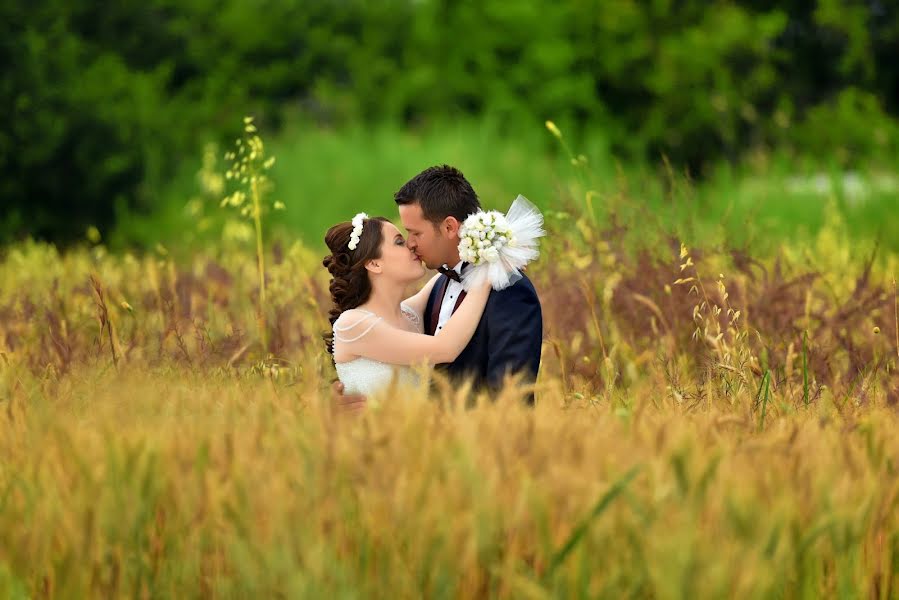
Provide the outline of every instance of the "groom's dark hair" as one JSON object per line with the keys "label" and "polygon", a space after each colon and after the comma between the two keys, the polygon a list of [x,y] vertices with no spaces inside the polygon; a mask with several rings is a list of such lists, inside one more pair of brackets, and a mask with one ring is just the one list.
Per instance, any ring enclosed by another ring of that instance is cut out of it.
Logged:
{"label": "groom's dark hair", "polygon": [[449,165],[429,167],[411,179],[395,193],[395,202],[400,205],[419,203],[425,219],[436,225],[451,216],[462,222],[471,214],[479,211],[481,207],[476,193],[461,171]]}

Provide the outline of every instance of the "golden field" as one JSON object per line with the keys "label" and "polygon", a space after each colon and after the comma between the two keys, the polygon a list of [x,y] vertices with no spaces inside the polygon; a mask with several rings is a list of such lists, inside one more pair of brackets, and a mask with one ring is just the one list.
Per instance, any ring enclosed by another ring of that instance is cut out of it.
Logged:
{"label": "golden field", "polygon": [[513,381],[499,397],[471,396],[438,380],[431,391],[392,389],[358,419],[332,412],[328,387],[335,376],[320,335],[327,329],[327,283],[319,252],[299,243],[275,243],[266,253],[266,303],[260,303],[257,258],[238,240],[175,261],[163,247],[148,255],[111,255],[100,245],[65,251],[26,242],[3,251],[0,272],[0,593],[4,597],[267,597],[740,598],[899,597],[899,330],[895,279],[897,258],[850,243],[836,218],[809,243],[787,243],[773,256],[755,257],[722,248],[687,247],[661,232],[652,238],[612,224],[600,225],[571,208],[548,215],[549,236],[541,261],[529,270],[544,306],[545,341],[535,409],[523,407]]}

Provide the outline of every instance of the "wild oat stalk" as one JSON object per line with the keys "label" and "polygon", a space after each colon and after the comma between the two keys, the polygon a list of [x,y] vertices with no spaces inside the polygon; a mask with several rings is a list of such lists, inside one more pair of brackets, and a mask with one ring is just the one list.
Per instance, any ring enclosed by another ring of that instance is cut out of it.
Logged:
{"label": "wild oat stalk", "polygon": [[[719,274],[716,284],[718,291],[718,298],[713,300],[707,292],[700,273],[687,247],[681,242],[679,271],[685,276],[675,280],[672,285],[690,285],[689,294],[697,296],[697,303],[693,308],[692,317],[695,327],[692,338],[697,341],[705,341],[717,357],[717,367],[725,377],[728,372],[737,374],[741,388],[747,385],[753,373],[761,374],[756,358],[749,344],[749,328],[741,319],[742,311],[732,307],[729,302],[729,293],[724,281],[724,274]],[[721,319],[722,314],[726,317],[727,325],[722,328]]]}
{"label": "wild oat stalk", "polygon": [[98,341],[98,348],[102,347],[102,340],[103,330],[106,329],[108,335],[111,353],[114,366],[118,369],[118,358],[116,352],[116,345],[114,339],[113,326],[105,299],[105,295],[103,286],[98,277],[92,274],[89,278],[92,287],[96,295],[97,317],[100,325],[100,329]]}
{"label": "wild oat stalk", "polygon": [[[553,121],[547,120],[545,124],[546,129],[557,139],[568,156],[570,163],[575,169],[576,174],[585,187],[589,187],[586,174],[586,169],[588,160],[586,155],[582,154],[575,155],[571,148],[567,143],[564,138],[561,131]],[[585,204],[586,212],[593,225],[596,225],[596,216],[593,205],[593,198],[600,196],[596,190],[588,189],[585,194]]]}
{"label": "wild oat stalk", "polygon": [[899,358],[899,293],[897,293],[897,282],[894,276],[892,280],[892,285],[894,292],[894,317],[896,336],[896,346],[897,358]]}
{"label": "wild oat stalk", "polygon": [[[237,182],[239,188],[223,198],[220,204],[223,207],[229,206],[240,209],[240,215],[253,221],[255,230],[257,262],[259,278],[259,292],[258,321],[263,349],[267,349],[265,266],[262,221],[263,212],[266,207],[265,198],[273,190],[273,184],[266,174],[274,164],[275,156],[266,158],[263,142],[253,121],[253,117],[244,117],[244,135],[235,141],[236,150],[225,154],[225,160],[232,164],[225,174],[225,179]],[[281,201],[273,201],[271,208],[282,211],[285,207]]]}

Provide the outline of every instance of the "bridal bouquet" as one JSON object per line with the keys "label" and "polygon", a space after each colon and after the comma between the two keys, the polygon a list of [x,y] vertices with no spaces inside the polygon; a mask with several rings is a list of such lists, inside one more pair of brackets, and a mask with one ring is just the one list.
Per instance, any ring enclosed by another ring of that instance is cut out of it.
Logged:
{"label": "bridal bouquet", "polygon": [[460,229],[459,253],[462,260],[472,265],[462,276],[463,288],[468,290],[488,280],[496,291],[505,289],[521,278],[520,270],[530,262],[539,257],[538,238],[544,236],[543,217],[539,210],[520,194],[505,215],[497,211],[478,212],[467,217]]}

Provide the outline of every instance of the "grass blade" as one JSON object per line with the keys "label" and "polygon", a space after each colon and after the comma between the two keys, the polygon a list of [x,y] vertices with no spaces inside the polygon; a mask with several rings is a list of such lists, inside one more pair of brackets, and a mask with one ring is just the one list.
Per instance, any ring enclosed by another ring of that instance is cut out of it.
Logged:
{"label": "grass blade", "polygon": [[802,362],[803,368],[803,401],[805,406],[808,406],[809,402],[808,366],[808,354],[807,329],[803,334]]}
{"label": "grass blade", "polygon": [[567,540],[552,557],[546,575],[548,579],[554,572],[566,559],[584,536],[592,522],[605,511],[616,497],[622,493],[630,482],[640,470],[639,465],[630,470],[610,487],[594,506],[588,515],[576,526]]}
{"label": "grass blade", "polygon": [[770,380],[771,374],[770,370],[767,370],[763,378],[762,384],[764,387],[764,396],[762,402],[762,406],[759,424],[759,429],[760,431],[764,429],[764,424],[766,413],[766,409],[769,397]]}

